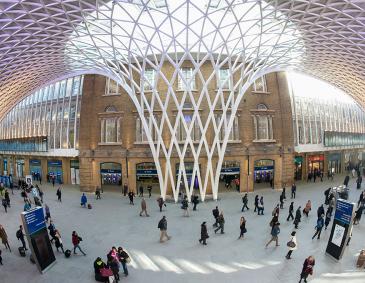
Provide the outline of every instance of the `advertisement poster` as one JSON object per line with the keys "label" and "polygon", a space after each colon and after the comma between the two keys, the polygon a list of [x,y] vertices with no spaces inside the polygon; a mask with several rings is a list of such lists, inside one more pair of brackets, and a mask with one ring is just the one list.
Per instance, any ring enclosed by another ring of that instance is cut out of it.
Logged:
{"label": "advertisement poster", "polygon": [[32,185],[32,175],[26,175],[26,181],[27,185]]}
{"label": "advertisement poster", "polygon": [[334,230],[332,241],[332,243],[339,247],[341,247],[341,244],[345,233],[345,229],[344,227],[337,224],[336,223]]}

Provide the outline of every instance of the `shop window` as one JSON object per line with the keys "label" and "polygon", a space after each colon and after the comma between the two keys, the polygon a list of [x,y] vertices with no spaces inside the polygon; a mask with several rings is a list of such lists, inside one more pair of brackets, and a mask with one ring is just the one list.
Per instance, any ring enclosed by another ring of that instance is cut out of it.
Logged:
{"label": "shop window", "polygon": [[[140,117],[137,117],[136,120],[136,142],[139,143],[143,143],[148,142],[148,139],[145,131]],[[149,129],[152,134],[152,137],[153,141],[157,141],[158,137],[158,132],[156,128],[157,127],[154,127],[152,119],[150,117],[146,117],[147,122]],[[159,117],[155,117],[157,125],[159,126],[160,122],[159,121]]]}
{"label": "shop window", "polygon": [[[111,116],[109,116],[101,118],[101,143],[119,143],[120,141],[120,123],[121,117],[116,116],[118,114]],[[113,106],[109,106],[105,109],[105,113],[111,114],[115,111],[117,113],[117,109]]]}
{"label": "shop window", "polygon": [[256,79],[253,85],[253,91],[256,92],[267,92],[266,76],[265,75],[261,77],[257,79]]}
{"label": "shop window", "polygon": [[219,71],[218,86],[219,88],[224,89],[231,89],[231,83],[229,69],[220,69]]}
{"label": "shop window", "polygon": [[106,96],[111,95],[120,95],[121,93],[121,86],[117,84],[117,82],[109,78],[106,78],[105,93]]}
{"label": "shop window", "polygon": [[195,77],[193,74],[193,69],[191,68],[182,68],[178,79],[178,89],[181,90],[193,90],[196,88],[195,83]]}
{"label": "shop window", "polygon": [[154,88],[155,84],[155,70],[153,69],[146,69],[143,78],[141,78],[141,84],[143,81],[143,89],[146,90],[152,90]]}

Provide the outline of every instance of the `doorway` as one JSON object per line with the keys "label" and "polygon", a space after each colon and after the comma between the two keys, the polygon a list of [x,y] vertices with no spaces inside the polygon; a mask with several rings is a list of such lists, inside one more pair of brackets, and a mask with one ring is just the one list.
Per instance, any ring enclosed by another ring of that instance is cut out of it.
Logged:
{"label": "doorway", "polygon": [[120,163],[110,162],[106,162],[104,163],[100,163],[100,170],[101,186],[103,189],[106,188],[116,188],[120,189],[120,188],[122,184],[122,168]]}
{"label": "doorway", "polygon": [[268,159],[259,159],[261,160],[256,160],[254,163],[254,189],[273,188],[274,180],[274,171],[275,167],[274,160]]}

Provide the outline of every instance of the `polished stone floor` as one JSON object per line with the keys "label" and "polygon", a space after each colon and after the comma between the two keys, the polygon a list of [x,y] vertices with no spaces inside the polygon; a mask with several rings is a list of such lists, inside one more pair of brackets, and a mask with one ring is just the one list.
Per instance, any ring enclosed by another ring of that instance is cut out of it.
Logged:
{"label": "polished stone floor", "polygon": [[[147,201],[149,217],[139,217],[140,197],[136,197],[136,206],[130,206],[128,200],[117,192],[105,192],[100,200],[95,200],[94,195],[87,195],[93,206],[92,210],[80,208],[80,193],[77,187],[68,186],[63,189],[63,202],[58,204],[55,189],[48,185],[41,186],[45,192],[45,202],[50,206],[55,225],[61,232],[65,248],[71,248],[71,232],[76,229],[83,238],[82,247],[87,253],[86,257],[78,255],[67,259],[61,254],[56,252],[57,262],[55,266],[42,276],[28,259],[20,257],[17,251],[18,243],[15,236],[16,229],[20,223],[20,213],[23,207],[23,202],[18,191],[12,197],[12,206],[7,214],[0,210],[0,222],[7,231],[14,252],[10,253],[1,246],[4,266],[0,266],[0,283],[47,282],[53,283],[80,282],[93,282],[93,262],[98,255],[104,257],[112,245],[125,247],[133,259],[129,267],[130,276],[126,278],[121,276],[123,282],[254,282],[262,283],[277,282],[297,282],[304,258],[313,254],[316,259],[313,276],[308,280],[320,283],[365,282],[365,272],[356,268],[355,264],[359,251],[365,247],[365,220],[354,227],[352,240],[341,261],[337,263],[324,254],[330,231],[323,232],[321,240],[311,240],[316,220],[316,209],[324,200],[323,192],[328,187],[342,183],[344,176],[337,176],[333,182],[299,183],[295,203],[295,209],[299,204],[303,207],[308,199],[312,200],[313,209],[308,218],[303,218],[297,233],[298,249],[294,252],[290,261],[284,258],[287,251],[286,243],[294,225],[286,220],[290,197],[286,202],[280,216],[281,232],[279,236],[280,246],[264,248],[265,243],[269,240],[271,211],[279,199],[280,191],[262,190],[249,194],[249,207],[253,206],[254,193],[263,195],[265,200],[265,216],[258,216],[251,210],[243,213],[247,221],[247,233],[245,239],[238,240],[241,203],[239,193],[221,193],[219,202],[209,201],[198,205],[198,211],[191,212],[190,217],[182,217],[182,211],[179,204],[168,203],[162,214],[158,211],[155,195]],[[212,229],[213,218],[211,212],[216,204],[224,211],[226,223],[224,235],[219,234],[215,235]],[[157,224],[162,215],[168,216],[168,234],[173,237],[170,241],[160,244]],[[198,243],[200,232],[200,224],[207,220],[209,233],[208,246],[203,246]],[[350,200],[357,201],[360,191],[355,189],[354,179],[351,179]]]}

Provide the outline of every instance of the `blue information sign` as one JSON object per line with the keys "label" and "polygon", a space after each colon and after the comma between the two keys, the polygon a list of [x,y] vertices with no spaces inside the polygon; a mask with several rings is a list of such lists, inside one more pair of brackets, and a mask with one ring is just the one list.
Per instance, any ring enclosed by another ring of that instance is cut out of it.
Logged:
{"label": "blue information sign", "polygon": [[157,170],[149,169],[138,169],[137,172],[137,176],[141,175],[148,176],[157,176]]}
{"label": "blue information sign", "polygon": [[353,204],[339,199],[336,204],[336,209],[334,218],[344,223],[349,225],[351,222],[352,215],[353,211]]}
{"label": "blue information sign", "polygon": [[26,212],[23,212],[25,221],[25,223],[27,226],[27,230],[30,235],[34,234],[35,233],[41,229],[46,227],[45,219],[44,216],[43,209],[42,207],[38,207]]}
{"label": "blue information sign", "polygon": [[240,168],[238,167],[229,167],[225,168],[222,168],[221,170],[221,174],[239,174],[240,172]]}

